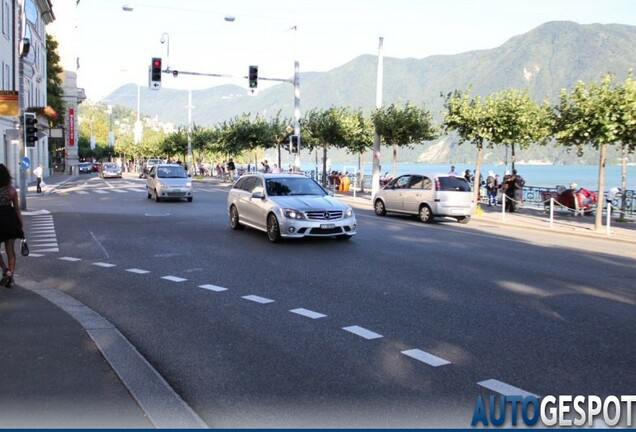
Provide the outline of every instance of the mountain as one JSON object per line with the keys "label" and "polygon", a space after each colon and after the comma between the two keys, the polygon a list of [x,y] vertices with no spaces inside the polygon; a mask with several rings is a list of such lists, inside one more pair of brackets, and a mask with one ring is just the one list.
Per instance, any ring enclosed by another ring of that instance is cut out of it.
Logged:
{"label": "mountain", "polygon": [[[471,86],[473,94],[484,95],[507,88],[527,88],[534,99],[541,101],[547,99],[554,105],[561,89],[570,87],[578,81],[597,81],[608,72],[615,73],[617,81],[622,81],[630,69],[636,65],[636,27],[616,24],[598,24],[582,25],[572,22],[559,21],[546,23],[524,34],[513,37],[498,48],[472,51],[455,55],[439,55],[418,59],[409,58],[403,59],[384,57],[383,100],[385,104],[398,101],[422,104],[439,119],[443,101],[441,95],[457,89],[464,90]],[[331,71],[301,73],[301,113],[314,108],[326,108],[333,105],[372,110],[375,104],[377,57],[372,55],[362,55]],[[193,106],[193,123],[200,125],[213,125],[243,113],[263,113],[274,116],[280,110],[283,116],[293,117],[293,87],[284,83],[261,91],[257,97],[247,96],[245,87],[226,85],[192,92]],[[142,112],[164,121],[179,124],[187,124],[187,91],[164,89],[157,91],[141,88]],[[112,102],[136,109],[137,87],[131,84],[120,88],[106,98]],[[453,153],[453,143],[444,146],[443,155],[433,156],[436,161]],[[434,155],[435,151],[428,145],[426,150]],[[417,153],[418,158],[423,155],[420,148]]]}

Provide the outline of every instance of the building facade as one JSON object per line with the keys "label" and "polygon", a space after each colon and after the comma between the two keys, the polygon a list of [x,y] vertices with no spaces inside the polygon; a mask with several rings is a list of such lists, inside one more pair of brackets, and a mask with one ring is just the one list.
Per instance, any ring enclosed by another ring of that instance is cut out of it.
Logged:
{"label": "building facade", "polygon": [[[0,163],[4,163],[10,170],[15,180],[15,184],[19,186],[21,163],[24,156],[28,156],[32,165],[43,164],[45,168],[49,168],[48,133],[48,118],[44,115],[47,104],[47,96],[46,25],[55,20],[51,0],[0,0],[1,7],[0,62],[0,91],[4,94],[14,93],[19,94],[21,109],[36,112],[39,128],[42,132],[34,147],[22,148],[20,138],[20,122],[19,113],[4,111],[0,114]],[[30,169],[25,181],[32,181]],[[20,71],[20,61],[22,57],[23,72]],[[20,23],[24,22],[24,29]]]}

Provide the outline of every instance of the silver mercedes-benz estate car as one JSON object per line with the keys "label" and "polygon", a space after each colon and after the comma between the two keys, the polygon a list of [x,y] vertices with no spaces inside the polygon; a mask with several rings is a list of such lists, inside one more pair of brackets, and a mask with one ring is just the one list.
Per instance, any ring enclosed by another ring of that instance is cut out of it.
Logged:
{"label": "silver mercedes-benz estate car", "polygon": [[238,180],[228,194],[227,203],[231,227],[238,230],[246,226],[266,232],[270,242],[277,242],[284,238],[291,238],[336,236],[337,238],[348,239],[355,235],[357,222],[352,208],[334,198],[312,179],[300,174],[257,174],[244,175]]}

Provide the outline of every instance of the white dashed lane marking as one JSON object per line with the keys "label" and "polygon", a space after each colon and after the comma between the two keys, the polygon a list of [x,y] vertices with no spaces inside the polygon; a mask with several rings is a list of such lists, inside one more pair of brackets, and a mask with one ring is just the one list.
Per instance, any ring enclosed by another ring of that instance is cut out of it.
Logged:
{"label": "white dashed lane marking", "polygon": [[200,285],[199,288],[200,288],[216,292],[220,292],[225,291],[228,289],[214,285],[208,284],[203,284],[205,285]]}
{"label": "white dashed lane marking", "polygon": [[484,380],[485,381],[478,382],[478,386],[479,385],[493,391],[501,394],[505,396],[519,396],[523,397],[530,396],[539,397],[538,395],[531,393],[513,386],[494,379]]}
{"label": "white dashed lane marking", "polygon": [[130,268],[132,269],[126,269],[127,272],[138,274],[145,274],[150,273],[150,271],[134,268]]}
{"label": "white dashed lane marking", "polygon": [[81,258],[67,257],[61,257],[58,259],[65,261],[67,261],[74,262],[83,260]]}
{"label": "white dashed lane marking", "polygon": [[96,263],[92,263],[92,265],[100,267],[107,268],[115,267],[117,265],[108,263],[100,262],[94,262]]}
{"label": "white dashed lane marking", "polygon": [[274,302],[274,300],[254,295],[247,295],[249,296],[244,296],[242,297],[243,299],[255,302],[262,304],[265,304]]}
{"label": "white dashed lane marking", "polygon": [[421,350],[417,349],[413,349],[400,352],[405,355],[427,364],[434,367],[437,367],[445,365],[450,364],[450,362],[439,357],[433,355]]}
{"label": "white dashed lane marking", "polygon": [[297,308],[299,309],[295,309],[288,311],[290,312],[307,317],[313,319],[317,319],[327,317],[325,316],[327,315],[316,312],[302,308]]}
{"label": "white dashed lane marking", "polygon": [[380,338],[384,337],[383,336],[379,334],[359,326],[348,326],[350,327],[345,327],[342,329],[351,333],[355,334],[368,340]]}
{"label": "white dashed lane marking", "polygon": [[176,276],[163,276],[162,279],[168,280],[174,282],[183,282],[187,281],[187,279],[178,277]]}

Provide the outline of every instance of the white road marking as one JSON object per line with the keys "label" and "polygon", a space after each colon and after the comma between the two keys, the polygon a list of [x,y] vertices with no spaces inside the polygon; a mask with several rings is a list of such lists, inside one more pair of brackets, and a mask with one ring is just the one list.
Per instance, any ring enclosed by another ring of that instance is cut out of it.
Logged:
{"label": "white road marking", "polygon": [[494,379],[484,380],[485,381],[478,382],[478,385],[501,394],[505,396],[520,396],[524,397],[529,396],[539,397],[538,395],[531,393],[513,386]]}
{"label": "white road marking", "polygon": [[145,274],[150,273],[150,271],[134,268],[130,268],[132,269],[126,269],[127,272],[129,272],[137,274]]}
{"label": "white road marking", "polygon": [[274,300],[254,295],[247,295],[249,296],[244,296],[241,298],[251,301],[256,302],[261,304],[265,304],[274,302]]}
{"label": "white road marking", "polygon": [[46,255],[42,254],[30,252],[29,257],[42,257]]}
{"label": "white road marking", "polygon": [[47,210],[38,210],[36,211],[22,211],[21,214],[27,216],[46,215],[51,213]]}
{"label": "white road marking", "polygon": [[[59,252],[59,248],[51,248],[47,249],[38,249],[34,251],[38,252]],[[33,249],[31,249],[31,252],[33,252]]]}
{"label": "white road marking", "polygon": [[441,358],[421,350],[417,349],[412,349],[400,352],[403,354],[410,357],[425,363],[433,367],[437,367],[445,365],[450,364],[450,362]]}
{"label": "white road marking", "polygon": [[229,289],[225,288],[209,284],[203,284],[205,285],[200,285],[199,288],[202,288],[208,290],[214,291],[216,292],[220,292],[228,290]]}
{"label": "white road marking", "polygon": [[108,263],[100,262],[96,262],[91,264],[100,267],[107,268],[114,267],[117,265]]}
{"label": "white road marking", "polygon": [[85,194],[89,194],[89,192],[81,190],[77,190],[79,191],[75,191],[75,193],[85,195]]}
{"label": "white road marking", "polygon": [[114,191],[112,192],[121,193],[127,193],[127,191],[119,189],[114,188],[110,190]]}
{"label": "white road marking", "polygon": [[101,194],[107,194],[110,193],[104,190],[98,189],[93,190],[94,193]]}
{"label": "white road marking", "polygon": [[347,331],[369,340],[373,339],[382,338],[383,336],[379,334],[359,326],[351,326],[347,327],[344,327],[343,330]]}
{"label": "white road marking", "polygon": [[313,319],[317,319],[326,317],[326,315],[316,312],[302,308],[298,308],[288,311],[290,312],[307,317]]}
{"label": "white road marking", "polygon": [[168,280],[174,282],[182,282],[187,281],[187,279],[174,276],[163,276],[162,279]]}
{"label": "white road marking", "polygon": [[79,261],[83,260],[81,258],[65,257],[61,257],[58,259],[73,262]]}
{"label": "white road marking", "polygon": [[40,248],[44,247],[49,248],[57,247],[59,245],[55,242],[56,243],[44,243],[41,241],[35,241],[29,240],[28,243],[30,247],[36,248]]}

